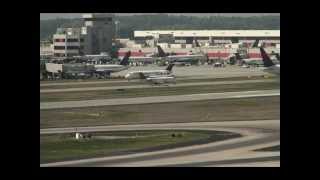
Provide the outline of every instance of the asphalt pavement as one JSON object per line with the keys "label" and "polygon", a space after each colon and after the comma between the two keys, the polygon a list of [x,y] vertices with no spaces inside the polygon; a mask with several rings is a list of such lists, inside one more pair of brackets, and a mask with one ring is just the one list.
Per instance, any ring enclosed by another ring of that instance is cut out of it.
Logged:
{"label": "asphalt pavement", "polygon": [[70,108],[87,107],[99,106],[118,105],[140,104],[159,103],[173,102],[192,101],[207,100],[220,99],[239,98],[252,97],[275,96],[280,96],[280,90],[278,89],[276,90],[269,90],[247,91],[234,92],[212,93],[194,94],[182,95],[160,96],[143,97],[129,98],[103,99],[91,100],[71,101],[51,102],[40,102],[40,110],[45,109]]}
{"label": "asphalt pavement", "polygon": [[[275,166],[280,166],[280,152],[265,152],[253,151],[264,147],[268,147],[280,144],[280,120],[257,120],[255,121],[214,122],[180,123],[158,124],[124,125],[110,126],[84,127],[77,127],[77,132],[103,131],[130,130],[172,129],[204,130],[227,131],[236,133],[240,133],[242,137],[205,144],[189,146],[166,150],[162,150],[154,152],[144,152],[140,153],[107,157],[85,159],[44,164],[39,165],[43,167],[60,166],[87,166],[99,167],[104,166],[108,167],[125,166],[133,167],[140,166],[176,166],[181,167],[196,166],[243,166],[247,163],[248,165],[253,164],[257,166],[270,162]],[[41,129],[40,134],[75,132],[75,128],[71,127],[67,128]]]}
{"label": "asphalt pavement", "polygon": [[[164,87],[162,86],[153,86],[149,84],[144,84],[142,85],[135,85],[121,86],[117,86],[97,87],[85,87],[77,88],[49,89],[40,89],[40,93],[46,93],[65,92],[69,92],[88,91],[109,90],[122,89],[128,89],[147,88],[151,88]],[[183,87],[192,86],[211,85],[218,85],[235,84],[254,83],[271,82],[275,82],[275,80],[268,79],[265,79],[261,80],[248,80],[232,81],[228,81],[208,82],[198,82],[186,83],[168,84],[168,86],[173,87]]]}

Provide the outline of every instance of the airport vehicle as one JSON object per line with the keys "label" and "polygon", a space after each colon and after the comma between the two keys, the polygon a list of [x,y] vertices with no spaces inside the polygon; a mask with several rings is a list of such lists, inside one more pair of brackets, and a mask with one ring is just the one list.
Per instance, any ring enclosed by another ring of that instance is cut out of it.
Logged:
{"label": "airport vehicle", "polygon": [[140,71],[134,71],[130,72],[125,75],[125,79],[131,80],[132,79],[140,79],[143,77],[140,74],[142,73],[145,77],[156,76],[163,76],[170,75],[172,73],[172,69],[175,64],[169,64],[167,68],[164,70],[156,70]]}
{"label": "airport vehicle", "polygon": [[219,62],[215,62],[213,65],[213,67],[225,67],[225,65],[223,63]]}
{"label": "airport vehicle", "polygon": [[94,65],[95,73],[102,75],[109,75],[114,72],[117,72],[128,69],[129,67],[129,58],[131,54],[131,51],[128,51],[121,61],[119,65],[117,64],[96,64]]}
{"label": "airport vehicle", "polygon": [[280,75],[280,64],[276,64],[272,61],[268,55],[262,47],[260,47],[260,50],[262,58],[264,65],[265,68],[263,70],[266,72],[272,73],[273,74]]}
{"label": "airport vehicle", "polygon": [[163,84],[174,83],[175,85],[176,81],[175,76],[173,75],[163,75],[151,76],[147,77],[142,73],[141,72],[139,73],[140,79],[145,80],[145,81],[154,85],[158,85]]}

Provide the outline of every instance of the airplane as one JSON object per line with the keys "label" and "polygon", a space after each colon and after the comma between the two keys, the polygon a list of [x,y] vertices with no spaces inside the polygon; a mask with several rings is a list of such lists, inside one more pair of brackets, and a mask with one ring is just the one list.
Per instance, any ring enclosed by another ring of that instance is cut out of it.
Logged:
{"label": "airplane", "polygon": [[158,57],[164,58],[170,62],[170,63],[174,62],[178,64],[180,64],[189,63],[189,64],[193,61],[197,61],[199,59],[204,58],[204,55],[202,54],[195,54],[179,55],[170,55],[169,53],[165,53],[163,49],[158,45],[157,47],[158,49]]}
{"label": "airplane", "polygon": [[[258,65],[260,64],[256,62],[259,61],[257,62],[261,61],[261,58],[242,58],[239,53],[235,53],[235,56],[237,60],[241,60],[248,64],[250,64],[250,63],[254,65]],[[260,41],[256,40],[251,47],[251,48],[255,48],[259,47],[259,42]]]}
{"label": "airplane", "polygon": [[280,75],[280,64],[276,64],[272,61],[268,55],[262,47],[260,47],[260,50],[263,62],[265,68],[263,70],[266,72],[272,73],[273,74]]}
{"label": "airplane", "polygon": [[148,52],[150,53],[146,53],[142,56],[131,56],[129,59],[132,64],[142,62],[145,64],[149,64],[154,62],[159,59],[156,55],[156,53],[152,52]]}
{"label": "airplane", "polygon": [[102,74],[110,76],[111,73],[116,72],[117,72],[125,70],[129,68],[128,63],[129,65],[129,58],[131,54],[131,51],[128,51],[121,61],[119,65],[115,64],[95,64],[94,67],[95,68],[95,72],[99,74]]}
{"label": "airplane", "polygon": [[130,72],[125,75],[125,79],[131,80],[132,79],[141,79],[142,76],[140,74],[142,73],[145,77],[156,76],[163,75],[161,76],[170,75],[172,73],[172,69],[175,64],[169,64],[167,68],[164,70],[152,70],[138,71],[134,71]]}
{"label": "airplane", "polygon": [[235,53],[235,56],[237,60],[241,60],[247,63],[251,62],[252,61],[261,61],[261,58],[245,58],[241,57],[239,53]]}
{"label": "airplane", "polygon": [[156,59],[154,57],[144,56],[137,56],[133,57],[130,57],[130,61],[134,64],[135,63],[143,62],[145,64],[149,64],[153,63]]}
{"label": "airplane", "polygon": [[[259,47],[259,40],[257,40],[252,44],[251,48]],[[261,46],[261,45],[260,44],[260,46]]]}
{"label": "airplane", "polygon": [[153,76],[146,77],[142,72],[139,73],[140,79],[142,79],[149,83],[156,85],[172,83],[176,84],[176,81],[175,76],[171,75],[167,75]]}

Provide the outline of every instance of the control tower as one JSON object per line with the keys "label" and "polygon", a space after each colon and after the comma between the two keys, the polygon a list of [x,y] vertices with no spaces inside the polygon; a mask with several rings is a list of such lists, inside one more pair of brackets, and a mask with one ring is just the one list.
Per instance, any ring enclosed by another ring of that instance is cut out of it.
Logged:
{"label": "control tower", "polygon": [[85,43],[84,50],[85,54],[99,54],[103,52],[109,52],[111,51],[113,39],[115,38],[115,27],[114,14],[110,13],[92,13],[90,14],[83,14],[82,17],[84,21],[84,27],[82,27],[82,34],[86,34],[85,39]]}

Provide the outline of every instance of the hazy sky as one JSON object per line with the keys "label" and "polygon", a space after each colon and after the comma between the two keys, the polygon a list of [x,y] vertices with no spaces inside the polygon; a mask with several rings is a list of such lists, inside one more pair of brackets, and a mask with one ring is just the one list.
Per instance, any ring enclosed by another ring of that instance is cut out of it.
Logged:
{"label": "hazy sky", "polygon": [[[242,17],[255,16],[260,16],[273,15],[280,16],[280,13],[168,13],[166,14],[173,15],[180,15],[199,16],[201,17],[206,16],[238,16]],[[48,19],[63,18],[77,18],[81,17],[81,13],[40,13],[40,20]],[[115,13],[115,14],[120,16],[123,15],[131,15],[150,14],[158,14],[156,13]]]}

